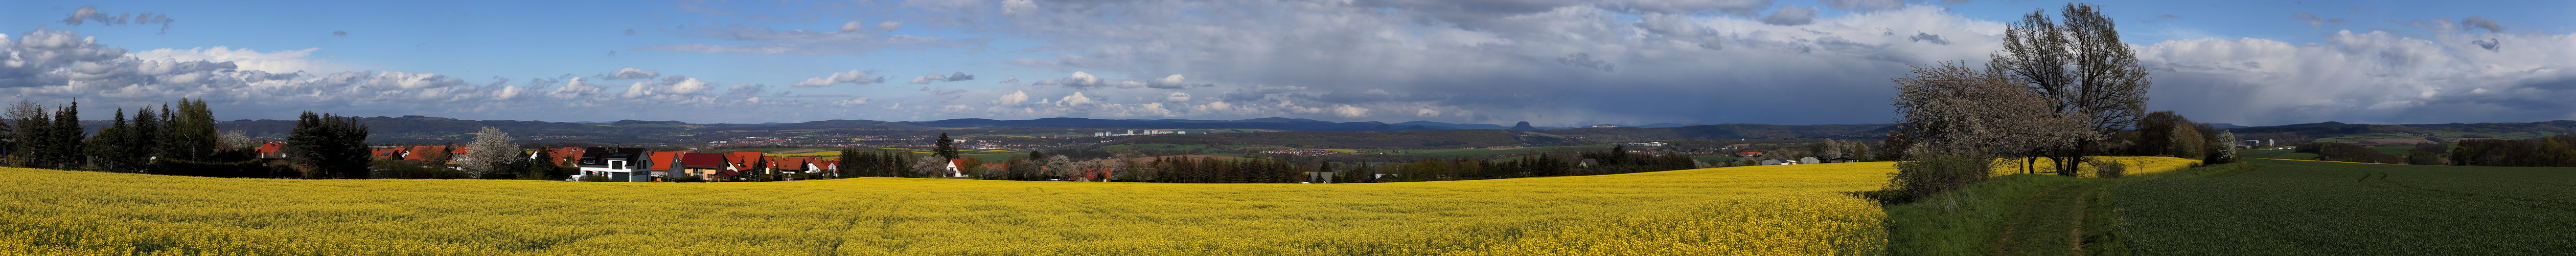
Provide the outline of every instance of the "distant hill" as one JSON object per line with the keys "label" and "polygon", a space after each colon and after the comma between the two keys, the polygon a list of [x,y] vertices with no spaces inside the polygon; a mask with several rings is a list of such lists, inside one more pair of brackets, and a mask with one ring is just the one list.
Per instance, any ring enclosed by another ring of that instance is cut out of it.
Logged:
{"label": "distant hill", "polygon": [[[1182,119],[1134,120],[1075,118],[1046,118],[1025,120],[957,119],[930,121],[829,120],[789,123],[733,124],[700,124],[677,121],[622,120],[610,122],[560,122],[496,120],[468,120],[421,116],[385,117],[360,117],[360,122],[369,126],[376,142],[432,141],[437,144],[469,137],[483,127],[497,127],[518,137],[601,143],[655,143],[691,138],[692,134],[717,133],[821,131],[868,131],[872,134],[898,135],[944,128],[1039,129],[1253,129],[1316,132],[1404,132],[1344,138],[1364,140],[1353,144],[1417,145],[1428,146],[1504,145],[1578,138],[1582,141],[1615,141],[1693,139],[1839,138],[1870,139],[1883,138],[1893,126],[1886,124],[1781,125],[1747,124],[1690,125],[1667,123],[1611,128],[1534,127],[1522,122],[1512,126],[1415,121],[1396,123],[1370,122],[1334,122],[1295,118],[1262,118],[1235,120],[1190,120]],[[2474,123],[2382,125],[2333,122],[2252,127],[2223,124],[2209,124],[2244,135],[2285,133],[2307,138],[2326,138],[2357,134],[2390,133],[2470,133],[2563,134],[2576,133],[2576,121],[2562,120],[2524,123]],[[217,122],[221,129],[246,131],[256,137],[283,138],[293,127],[293,120],[237,120]],[[1285,137],[1230,135],[1208,139],[1256,139],[1308,145],[1336,144]],[[1438,133],[1449,130],[1525,131],[1531,133]],[[1445,140],[1437,138],[1396,138],[1407,136],[1462,136]],[[85,126],[104,126],[106,121],[84,121]]]}

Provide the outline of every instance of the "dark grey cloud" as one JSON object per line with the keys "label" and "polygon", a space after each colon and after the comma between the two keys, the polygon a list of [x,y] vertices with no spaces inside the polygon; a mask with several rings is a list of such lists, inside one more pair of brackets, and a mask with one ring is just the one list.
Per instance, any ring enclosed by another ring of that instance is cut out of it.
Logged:
{"label": "dark grey cloud", "polygon": [[1615,72],[1615,65],[1604,60],[1597,60],[1587,53],[1574,53],[1555,59],[1558,63],[1582,68],[1598,70],[1602,72]]}
{"label": "dark grey cloud", "polygon": [[330,33],[333,35],[336,36],[345,36],[349,34],[344,30],[336,30]]}
{"label": "dark grey cloud", "polygon": [[961,71],[955,72],[945,78],[944,81],[954,82],[955,81],[960,81],[973,80],[975,77],[972,75],[964,73]]}
{"label": "dark grey cloud", "polygon": [[2485,29],[2491,32],[2500,32],[2505,29],[2494,20],[2473,15],[2460,20],[2460,24],[2467,28]]}
{"label": "dark grey cloud", "polygon": [[1916,42],[1924,42],[1942,45],[1946,45],[1950,44],[1950,41],[1945,39],[1938,35],[1934,35],[1927,33],[1918,32],[1918,34],[1907,38],[1910,40]]}
{"label": "dark grey cloud", "polygon": [[2410,21],[2398,24],[2409,26],[2419,27],[2439,33],[2458,32],[2477,29],[2484,29],[2490,32],[2500,32],[2506,28],[2493,20],[2479,16],[2472,16],[2455,21],[2445,18],[2436,18]]}
{"label": "dark grey cloud", "polygon": [[2470,42],[2484,49],[2490,50],[2492,52],[2500,52],[2498,48],[2501,41],[2496,39],[2490,38],[2491,39],[2480,41],[2482,40],[2474,40]]}
{"label": "dark grey cloud", "polygon": [[[1821,2],[1836,9],[1847,10],[1866,11],[1889,10],[1904,7],[1908,1],[1900,0],[1825,0]],[[1958,1],[1963,3],[1966,1]]]}
{"label": "dark grey cloud", "polygon": [[112,15],[100,12],[93,6],[83,6],[78,8],[68,17],[60,21],[68,25],[82,25],[92,22],[96,22],[102,25],[124,25],[131,24],[146,25],[158,23],[162,25],[158,33],[166,33],[169,28],[169,24],[174,21],[165,14],[156,14],[148,12],[136,13],[127,13]]}
{"label": "dark grey cloud", "polygon": [[[2576,45],[2576,40],[2564,35],[2512,34],[2479,34],[2473,41],[2464,34],[2411,35],[2400,32],[2375,31],[2366,33],[2337,33],[2324,43],[2298,44],[2262,39],[2199,39],[2170,41],[2140,49],[2140,58],[2153,71],[2157,87],[2150,93],[2151,107],[2175,110],[2200,120],[2255,125],[2266,125],[2336,121],[2355,123],[2382,123],[2521,122],[2555,120],[2576,120],[2576,107],[2562,102],[2576,96],[2576,72],[2563,60],[2576,57],[2576,51],[2535,51],[2508,55],[2474,52],[2485,47],[2473,44],[2501,44],[2510,40],[2515,45],[2553,44]],[[2436,42],[2473,42],[2468,44]]]}
{"label": "dark grey cloud", "polygon": [[1805,25],[1813,22],[1817,11],[1814,7],[1805,7],[1787,6],[1772,12],[1769,16],[1763,17],[1762,22],[1777,25]]}

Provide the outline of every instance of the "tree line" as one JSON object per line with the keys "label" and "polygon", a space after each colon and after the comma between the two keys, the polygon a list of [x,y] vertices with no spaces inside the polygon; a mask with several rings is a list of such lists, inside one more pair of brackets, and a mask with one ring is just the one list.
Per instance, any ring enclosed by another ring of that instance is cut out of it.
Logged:
{"label": "tree line", "polygon": [[[305,113],[278,156],[262,156],[256,149],[261,146],[240,131],[223,132],[216,127],[213,114],[206,101],[183,98],[176,103],[136,108],[130,118],[124,108],[118,108],[105,126],[93,133],[82,127],[77,99],[49,109],[32,101],[23,100],[0,114],[9,123],[0,129],[0,155],[5,155],[5,164],[22,167],[192,176],[266,178],[368,178],[369,170],[365,165],[369,155],[365,142],[367,128],[351,118]],[[283,159],[284,163],[269,161],[265,158]]]}

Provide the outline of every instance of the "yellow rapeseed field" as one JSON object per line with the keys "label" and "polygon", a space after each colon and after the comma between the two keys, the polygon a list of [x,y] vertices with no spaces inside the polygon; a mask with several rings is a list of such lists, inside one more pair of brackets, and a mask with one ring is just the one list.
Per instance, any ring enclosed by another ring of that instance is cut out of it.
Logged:
{"label": "yellow rapeseed field", "polygon": [[0,168],[0,219],[0,255],[1070,255],[1844,255],[1881,253],[1884,241],[1883,212],[1874,203],[1836,193],[1879,189],[1893,170],[1890,162],[1740,167],[1611,175],[1438,182],[1343,184],[1192,184],[1000,181],[941,179],[867,178],[761,183],[583,183],[500,180],[291,180],[211,178]]}
{"label": "yellow rapeseed field", "polygon": [[[2097,156],[2093,158],[2107,159],[2124,163],[2129,166],[2124,175],[2134,175],[2166,172],[2189,168],[2200,163],[2200,160],[2196,160],[2164,156]],[[2024,173],[2023,165],[2027,162],[2020,158],[1997,159],[1994,176],[1999,176]],[[2055,160],[2041,156],[2030,170],[2041,172],[2049,171]],[[2078,165],[2086,177],[2090,177],[2098,171],[2093,165],[2087,163]]]}

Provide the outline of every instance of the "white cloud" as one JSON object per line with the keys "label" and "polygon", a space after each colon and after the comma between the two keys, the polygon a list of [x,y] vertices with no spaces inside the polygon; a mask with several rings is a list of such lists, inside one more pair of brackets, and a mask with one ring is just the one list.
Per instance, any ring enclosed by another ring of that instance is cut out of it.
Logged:
{"label": "white cloud", "polygon": [[1033,0],[1005,0],[1002,2],[1001,13],[1006,16],[1016,16],[1023,13],[1034,11],[1037,7]]}
{"label": "white cloud", "polygon": [[1174,74],[1166,77],[1150,80],[1144,83],[1145,87],[1165,89],[1180,89],[1193,87],[1214,86],[1211,84],[1194,85],[1187,83],[1182,75]]}
{"label": "white cloud", "polygon": [[892,31],[896,30],[900,28],[902,24],[898,22],[886,21],[887,22],[882,22],[877,25],[878,30],[883,31]]}
{"label": "white cloud", "polygon": [[1070,95],[1064,97],[1056,101],[1058,104],[1066,106],[1077,106],[1090,105],[1095,103],[1095,101],[1089,97],[1084,96],[1082,92],[1075,92]]}
{"label": "white cloud", "polygon": [[1024,102],[1030,98],[1024,91],[1016,91],[1016,90],[1009,94],[1001,96],[989,104],[996,105],[1017,105]]}
{"label": "white cloud", "polygon": [[644,70],[631,67],[622,67],[620,70],[612,74],[602,75],[602,79],[613,80],[636,79],[646,79],[657,78],[661,76],[660,72],[652,70]]}
{"label": "white cloud", "polygon": [[1165,95],[1162,99],[1163,101],[1176,102],[1189,102],[1193,97],[1189,94],[1181,92],[1173,92]]}
{"label": "white cloud", "polygon": [[1016,83],[1020,82],[1019,79],[1015,78],[1007,78],[1003,80],[999,83]]}
{"label": "white cloud", "polygon": [[844,83],[855,84],[865,84],[880,83],[884,82],[884,77],[874,75],[878,70],[851,70],[846,72],[840,72],[831,74],[825,77],[817,78],[811,78],[791,85],[794,87],[825,87]]}
{"label": "white cloud", "polygon": [[839,27],[839,32],[854,32],[863,29],[863,24],[861,21],[853,20],[846,23]]}
{"label": "white cloud", "polygon": [[1061,85],[1072,88],[1079,89],[1089,89],[1104,86],[1110,84],[1103,79],[1094,76],[1085,72],[1077,71],[1064,78],[1052,79],[1038,82],[1037,85]]}
{"label": "white cloud", "polygon": [[945,79],[942,75],[934,73],[919,77],[910,81],[909,83],[914,84],[927,84],[931,82],[944,81]]}
{"label": "white cloud", "polygon": [[318,73],[351,71],[350,69],[336,65],[325,64],[318,60],[306,58],[320,48],[309,48],[298,50],[287,50],[262,53],[248,48],[234,49],[219,46],[211,48],[171,49],[167,48],[142,51],[132,53],[133,57],[144,60],[173,60],[181,62],[195,61],[218,62],[232,62],[239,70],[254,70],[275,73],[291,73],[308,71]]}
{"label": "white cloud", "polygon": [[1369,116],[1368,112],[1370,109],[1348,105],[1335,105],[1331,110],[1335,115],[1347,118],[1364,118]]}
{"label": "white cloud", "polygon": [[871,99],[865,98],[854,98],[850,99],[830,102],[830,105],[840,107],[850,107],[869,104],[871,101]]}

